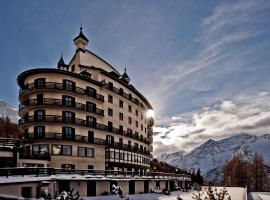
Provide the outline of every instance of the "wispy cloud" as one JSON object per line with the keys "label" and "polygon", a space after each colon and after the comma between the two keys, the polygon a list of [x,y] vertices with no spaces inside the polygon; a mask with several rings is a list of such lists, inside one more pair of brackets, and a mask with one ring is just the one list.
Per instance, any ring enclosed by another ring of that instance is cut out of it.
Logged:
{"label": "wispy cloud", "polygon": [[[199,44],[198,54],[192,58],[187,60],[181,61],[174,66],[169,67],[168,72],[160,76],[159,80],[159,84],[155,86],[151,93],[151,98],[158,103],[157,111],[160,115],[175,106],[174,97],[178,94],[179,96],[188,91],[203,91],[220,90],[227,82],[219,83],[224,80],[224,76],[229,76],[228,73],[239,73],[240,69],[244,71],[248,69],[249,64],[255,57],[257,49],[260,43],[247,45],[241,45],[241,43],[249,41],[263,33],[265,28],[262,21],[263,11],[269,10],[270,6],[270,1],[258,0],[260,1],[240,1],[226,2],[216,7],[211,15],[203,19],[200,24],[200,28],[196,40]],[[217,101],[220,96],[218,93],[214,98],[212,102]],[[226,92],[231,93],[228,89],[223,95],[226,96]],[[238,89],[243,91],[244,88],[238,87]],[[232,88],[233,93],[236,88]],[[200,94],[195,97],[200,98]],[[211,97],[207,100],[211,102]],[[242,79],[239,76],[239,81]]]}
{"label": "wispy cloud", "polygon": [[199,112],[191,114],[188,122],[186,116],[184,121],[181,117],[177,117],[178,121],[175,121],[173,116],[170,121],[168,118],[162,118],[157,120],[157,124],[154,130],[156,133],[154,143],[155,153],[159,154],[165,150],[163,149],[169,148],[166,150],[175,150],[175,148],[171,148],[171,145],[176,146],[178,150],[183,149],[188,151],[192,149],[210,138],[215,139],[220,139],[241,133],[248,133],[257,135],[261,135],[270,132],[270,94],[266,92],[262,92],[257,94],[250,94],[250,96],[238,96],[230,100],[225,100],[211,107],[206,108]]}
{"label": "wispy cloud", "polygon": [[[226,1],[214,8],[212,14],[201,21],[200,30],[196,39],[199,45],[198,54],[192,58],[178,63],[167,73],[161,76],[160,83],[153,92],[153,96],[160,101],[165,102],[158,112],[158,122],[155,128],[157,133],[154,139],[154,143],[155,154],[159,154],[166,151],[166,146],[170,152],[175,145],[179,149],[190,150],[209,139],[209,138],[218,139],[227,137],[235,134],[244,132],[258,134],[262,134],[270,131],[270,105],[268,102],[270,98],[267,85],[270,81],[266,81],[264,76],[260,78],[256,77],[256,82],[254,82],[254,74],[249,74],[248,70],[251,70],[258,51],[263,51],[263,41],[251,42],[257,37],[263,34],[266,30],[264,26],[265,19],[264,12],[269,11],[270,5],[269,1],[258,0],[260,1]],[[167,115],[168,110],[176,110],[187,103],[178,100],[189,101],[189,104],[191,113],[181,114],[177,114],[173,111],[174,115]],[[257,61],[257,68],[261,67],[261,63]],[[264,93],[258,93],[262,90],[266,90]],[[171,117],[161,117],[162,114]],[[249,80],[244,78],[249,76]],[[181,95],[186,97],[179,98]]]}

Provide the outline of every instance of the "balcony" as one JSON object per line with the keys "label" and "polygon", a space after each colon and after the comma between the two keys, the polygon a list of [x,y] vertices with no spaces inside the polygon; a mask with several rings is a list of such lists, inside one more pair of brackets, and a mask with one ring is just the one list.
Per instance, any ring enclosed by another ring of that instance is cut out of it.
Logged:
{"label": "balcony", "polygon": [[19,120],[19,125],[21,126],[30,124],[35,123],[51,123],[70,124],[91,128],[116,134],[131,138],[142,142],[149,145],[150,144],[148,140],[145,138],[141,141],[140,138],[135,137],[135,134],[119,129],[102,124],[96,123],[91,122],[86,120],[75,118],[68,118],[60,116],[52,115],[45,115],[41,119],[33,116],[28,116],[30,117],[24,118]]}
{"label": "balcony", "polygon": [[150,155],[150,152],[142,149],[140,149],[136,146],[131,146],[127,144],[119,143],[115,142],[111,143],[108,143],[106,140],[98,138],[88,138],[88,136],[76,135],[74,137],[66,138],[65,136],[64,138],[62,133],[58,133],[46,132],[43,138],[37,137],[36,137],[34,133],[29,133],[24,135],[24,142],[29,143],[37,141],[41,139],[56,140],[74,141],[79,142],[90,144],[101,145],[108,146],[106,147],[112,148],[125,150],[133,152],[135,152],[146,155]]}
{"label": "balcony", "polygon": [[[84,169],[80,170],[76,169],[69,169],[47,168],[32,168],[28,167],[30,168],[0,168],[0,177],[3,176],[7,177],[12,176],[16,176],[18,179],[21,175],[23,177],[27,175],[31,175],[40,176],[44,177],[54,175],[79,175],[83,177],[88,177],[89,175],[93,176],[102,177],[112,178],[112,180],[115,180],[115,178],[119,178],[123,179],[126,178],[129,180],[131,179],[129,178],[136,179],[138,178],[140,181],[142,178],[152,180],[154,179],[159,180],[172,180],[191,181],[190,175],[189,174],[177,173],[172,173],[154,172],[148,171],[150,172],[143,172],[125,171],[119,170],[121,171],[111,170],[94,170]],[[67,176],[67,178],[72,178],[68,176]]]}
{"label": "balcony", "polygon": [[43,86],[36,86],[34,83],[25,85],[23,89],[20,90],[19,94],[22,95],[26,92],[28,92],[38,90],[49,90],[56,91],[54,90],[62,91],[66,91],[77,94],[90,97],[102,102],[104,102],[104,96],[97,93],[93,93],[87,92],[87,90],[83,88],[78,87],[74,87],[70,88],[71,87],[65,87],[65,85],[61,83],[50,82],[46,82]]}
{"label": "balcony", "polygon": [[96,108],[94,109],[90,109],[84,104],[83,104],[76,102],[72,104],[66,102],[61,99],[58,99],[46,98],[42,100],[44,101],[38,102],[37,103],[37,99],[33,99],[28,101],[26,101],[19,105],[19,111],[23,110],[25,108],[33,106],[54,106],[58,107],[59,106],[67,108],[72,108],[96,114],[102,116],[104,116],[104,110]]}
{"label": "balcony", "polygon": [[19,159],[29,159],[42,160],[46,160],[50,161],[51,160],[50,153],[48,152],[37,151],[27,150],[21,150],[23,151],[19,152]]}
{"label": "balcony", "polygon": [[107,83],[106,82],[104,87],[109,90],[113,92],[118,95],[119,95],[135,104],[143,109],[145,109],[145,108],[142,103],[141,104],[137,98],[134,98],[130,96],[122,90],[115,87],[112,87]]}

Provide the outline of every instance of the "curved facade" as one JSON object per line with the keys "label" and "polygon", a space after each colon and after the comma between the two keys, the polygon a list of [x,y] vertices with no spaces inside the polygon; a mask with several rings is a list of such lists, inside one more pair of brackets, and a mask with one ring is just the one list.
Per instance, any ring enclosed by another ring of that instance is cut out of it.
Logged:
{"label": "curved facade", "polygon": [[124,170],[131,171],[145,170],[149,167],[152,149],[152,127],[154,123],[153,119],[146,116],[147,111],[152,108],[146,98],[141,94],[129,83],[130,79],[126,73],[121,75],[114,67],[87,49],[88,40],[83,34],[81,29],[80,34],[73,40],[77,50],[68,65],[61,56],[57,69],[45,68],[28,70],[20,74],[17,80],[20,87],[19,99],[20,103],[19,110],[20,119],[19,124],[24,133],[24,150],[20,155],[20,166],[35,166],[60,168]]}

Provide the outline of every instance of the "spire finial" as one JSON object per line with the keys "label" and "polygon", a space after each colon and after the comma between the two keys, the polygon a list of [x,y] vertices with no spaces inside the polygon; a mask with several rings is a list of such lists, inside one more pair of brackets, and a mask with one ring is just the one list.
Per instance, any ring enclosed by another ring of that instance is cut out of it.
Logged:
{"label": "spire finial", "polygon": [[126,74],[126,65],[125,63],[125,67],[124,70]]}
{"label": "spire finial", "polygon": [[61,59],[62,57],[62,50],[61,52]]}
{"label": "spire finial", "polygon": [[82,32],[82,30],[83,24],[81,19],[81,21],[80,32]]}

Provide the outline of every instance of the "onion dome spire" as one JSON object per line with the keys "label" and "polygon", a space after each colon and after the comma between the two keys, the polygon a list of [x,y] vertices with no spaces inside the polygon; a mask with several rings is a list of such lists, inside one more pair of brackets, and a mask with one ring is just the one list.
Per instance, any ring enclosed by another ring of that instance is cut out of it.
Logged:
{"label": "onion dome spire", "polygon": [[61,56],[58,62],[58,66],[57,64],[58,69],[64,69],[62,68],[67,67],[67,65],[66,65],[62,55],[62,51],[61,54]]}
{"label": "onion dome spire", "polygon": [[130,79],[126,72],[126,65],[124,69],[125,72],[122,74],[121,79],[122,79],[126,82],[129,83],[130,81]]}
{"label": "onion dome spire", "polygon": [[85,50],[85,48],[87,45],[89,41],[87,37],[83,34],[82,29],[82,25],[80,28],[80,32],[78,36],[73,39],[73,41],[77,49],[81,49]]}

